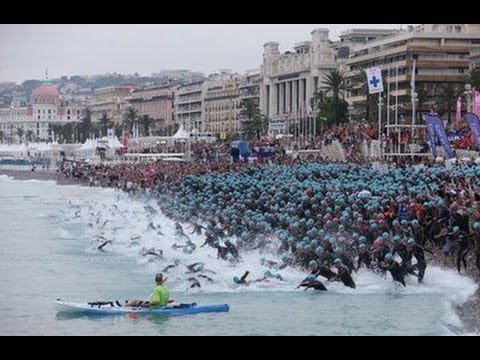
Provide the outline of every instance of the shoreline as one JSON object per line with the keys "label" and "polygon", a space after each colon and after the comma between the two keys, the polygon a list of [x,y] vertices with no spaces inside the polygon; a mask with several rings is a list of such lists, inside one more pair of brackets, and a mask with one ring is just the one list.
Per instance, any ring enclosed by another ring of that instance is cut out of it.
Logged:
{"label": "shoreline", "polygon": [[19,169],[14,170],[12,169],[4,169],[0,167],[0,175],[5,175],[11,177],[15,180],[24,181],[32,180],[47,181],[54,181],[58,185],[83,185],[73,179],[69,179],[59,175],[55,170],[45,171],[47,170],[40,170],[38,169],[32,172],[30,169],[21,170]]}

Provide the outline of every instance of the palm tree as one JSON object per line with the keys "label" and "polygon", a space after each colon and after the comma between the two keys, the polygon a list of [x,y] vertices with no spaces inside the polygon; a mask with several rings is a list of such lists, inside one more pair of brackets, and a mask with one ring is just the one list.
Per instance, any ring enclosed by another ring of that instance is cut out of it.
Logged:
{"label": "palm tree", "polygon": [[108,129],[111,125],[111,120],[108,118],[106,113],[103,113],[101,118],[100,118],[99,122],[101,126],[101,134],[103,134],[103,136],[107,136],[108,134]]}
{"label": "palm tree", "polygon": [[249,139],[255,138],[259,138],[267,132],[268,128],[268,118],[263,114],[261,112],[257,105],[251,100],[247,99],[248,100],[242,100],[240,105],[241,109],[240,112],[240,116],[243,120],[242,125],[242,131],[245,137]]}
{"label": "palm tree", "polygon": [[150,136],[150,129],[154,121],[155,120],[148,115],[144,115],[139,119],[139,123],[143,129],[143,135],[146,136]]}
{"label": "palm tree", "polygon": [[442,86],[439,90],[436,97],[436,104],[438,107],[438,111],[440,115],[447,113],[448,124],[451,120],[451,114],[455,109],[456,101],[461,92],[460,88],[455,84],[450,83]]}
{"label": "palm tree", "polygon": [[24,133],[24,129],[20,127],[16,129],[17,135],[19,136],[20,140],[20,142],[22,142]]}
{"label": "palm tree", "polygon": [[340,93],[343,91],[347,90],[345,76],[344,72],[337,70],[332,70],[327,74],[325,75],[322,84],[324,84],[326,88],[327,93],[331,93],[334,100],[336,102],[338,101]]}
{"label": "palm tree", "polygon": [[91,133],[93,128],[92,123],[92,110],[90,106],[88,106],[83,109],[83,114],[79,128],[80,136],[80,142],[84,143],[88,137],[89,139],[90,133]]}
{"label": "palm tree", "polygon": [[34,133],[32,130],[28,130],[26,134],[27,139],[30,143],[31,142],[33,141]]}
{"label": "palm tree", "polygon": [[339,99],[342,92],[347,90],[346,79],[343,72],[337,70],[333,70],[326,74],[322,83],[325,87],[324,95],[331,95],[330,97],[326,97],[319,103],[320,115],[321,116],[328,119],[328,121],[333,123],[346,121],[347,117],[348,105],[343,98]]}
{"label": "palm tree", "polygon": [[472,86],[478,90],[479,88],[480,90],[480,66],[478,65],[473,69],[472,69],[469,75],[468,81]]}
{"label": "palm tree", "polygon": [[426,102],[427,102],[428,96],[428,91],[425,85],[424,84],[420,84],[416,87],[417,99],[417,109],[418,109],[416,114],[417,119],[414,120],[417,120],[419,116],[421,121],[422,112],[422,109]]}
{"label": "palm tree", "polygon": [[135,123],[137,122],[138,118],[138,111],[132,107],[128,107],[124,115],[124,127],[132,136]]}

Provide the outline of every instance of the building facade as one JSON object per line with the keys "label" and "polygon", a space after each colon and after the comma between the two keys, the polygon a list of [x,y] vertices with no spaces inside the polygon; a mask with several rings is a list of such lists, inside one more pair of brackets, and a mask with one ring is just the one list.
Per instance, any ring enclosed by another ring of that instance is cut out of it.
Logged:
{"label": "building facade", "polygon": [[75,124],[81,121],[83,104],[78,102],[63,100],[60,96],[57,87],[47,84],[38,88],[32,93],[31,102],[28,106],[24,107],[11,106],[8,108],[0,109],[0,125],[1,137],[0,141],[12,143],[17,143],[25,140],[30,141],[54,141],[56,138],[54,129],[55,125]]}
{"label": "building facade", "polygon": [[319,88],[326,74],[335,69],[335,54],[328,37],[329,29],[316,29],[311,32],[311,41],[305,41],[295,44],[293,53],[289,50],[281,55],[278,42],[268,42],[264,44],[263,61],[261,68],[261,74],[263,81],[260,87],[260,108],[263,113],[268,116],[271,123],[283,124],[283,127],[277,127],[285,132],[287,123],[310,108],[316,92]]}
{"label": "building facade", "polygon": [[244,100],[248,100],[253,102],[256,106],[260,107],[260,86],[262,82],[261,74],[259,69],[248,71],[238,79],[238,92],[240,101]]}
{"label": "building facade", "polygon": [[205,131],[215,133],[226,133],[233,134],[237,133],[241,130],[240,127],[239,115],[240,109],[240,101],[238,83],[237,78],[215,82],[211,82],[207,84],[207,89],[204,100],[204,113]]}
{"label": "building facade", "polygon": [[111,86],[95,89],[94,94],[90,100],[90,104],[92,115],[92,122],[98,122],[105,113],[107,117],[115,126],[123,123],[123,115],[126,109],[129,105],[128,101],[126,100],[137,87],[135,85],[127,84],[125,85]]}
{"label": "building facade", "polygon": [[207,83],[204,81],[201,81],[188,84],[181,85],[176,92],[174,101],[175,115],[175,123],[182,125],[187,129],[195,130],[195,129],[201,132],[205,132],[205,125],[204,118],[203,103],[207,89]]}
{"label": "building facade", "polygon": [[470,70],[472,70],[477,67],[480,67],[480,49],[478,50],[473,50],[470,55],[469,57],[470,61]]}
{"label": "building facade", "polygon": [[[383,98],[383,105],[390,104],[389,111],[400,113],[400,122],[406,121],[412,124],[412,90],[417,100],[417,110],[414,123],[421,123],[421,114],[436,108],[435,103],[441,88],[450,84],[462,88],[466,81],[469,69],[469,56],[471,51],[480,47],[480,24],[424,24],[417,27],[413,27],[379,39],[354,47],[346,63],[347,69],[347,85],[351,90],[347,95],[346,99],[353,108],[353,120],[361,120],[365,118],[366,99],[365,87],[358,79],[362,78],[365,69],[377,66],[382,68],[385,85]],[[388,90],[390,96],[389,100],[385,97]],[[414,82],[415,90],[411,89]],[[398,106],[392,108],[396,102]]]}
{"label": "building facade", "polygon": [[151,130],[153,133],[163,128],[173,125],[174,107],[174,99],[178,86],[152,86],[134,90],[131,95],[125,99],[137,111],[139,116],[148,116],[154,121],[152,125]]}

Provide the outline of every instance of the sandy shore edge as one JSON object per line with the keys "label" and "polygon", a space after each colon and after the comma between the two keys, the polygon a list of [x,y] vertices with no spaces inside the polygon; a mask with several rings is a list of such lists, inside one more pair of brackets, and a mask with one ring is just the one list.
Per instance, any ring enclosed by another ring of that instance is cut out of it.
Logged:
{"label": "sandy shore edge", "polygon": [[0,168],[0,175],[5,175],[11,177],[16,180],[22,180],[20,181],[30,180],[51,181],[55,181],[59,185],[83,185],[77,182],[72,179],[68,179],[64,177],[57,174],[56,171],[36,170],[32,172],[31,170],[18,170],[4,169]]}

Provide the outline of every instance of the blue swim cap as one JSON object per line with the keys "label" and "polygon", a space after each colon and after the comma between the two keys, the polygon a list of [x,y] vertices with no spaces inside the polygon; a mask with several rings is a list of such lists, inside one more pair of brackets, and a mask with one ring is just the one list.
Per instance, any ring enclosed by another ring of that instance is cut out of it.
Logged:
{"label": "blue swim cap", "polygon": [[363,250],[367,249],[367,245],[363,243],[359,245],[359,249],[362,250]]}
{"label": "blue swim cap", "polygon": [[480,222],[476,222],[475,224],[474,222],[473,228],[476,230],[480,230]]}
{"label": "blue swim cap", "polygon": [[315,253],[322,253],[324,252],[324,248],[321,246],[319,246],[315,249]]}
{"label": "blue swim cap", "polygon": [[457,226],[456,225],[453,229],[453,232],[456,233],[460,231],[460,228]]}
{"label": "blue swim cap", "polygon": [[407,243],[407,244],[412,245],[416,244],[415,240],[412,238],[410,238]]}
{"label": "blue swim cap", "polygon": [[386,260],[393,260],[393,255],[391,253],[387,253],[384,258]]}
{"label": "blue swim cap", "polygon": [[238,276],[234,276],[233,278],[233,282],[235,283],[239,283],[240,280]]}
{"label": "blue swim cap", "polygon": [[334,261],[334,265],[335,263],[336,265],[339,264],[343,264],[341,259],[340,258],[336,258]]}

